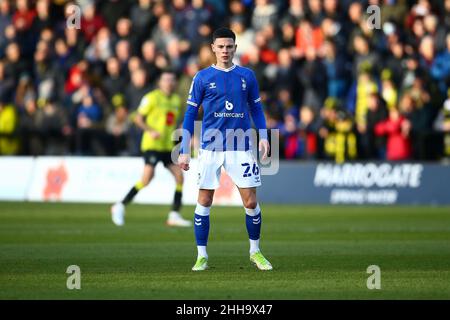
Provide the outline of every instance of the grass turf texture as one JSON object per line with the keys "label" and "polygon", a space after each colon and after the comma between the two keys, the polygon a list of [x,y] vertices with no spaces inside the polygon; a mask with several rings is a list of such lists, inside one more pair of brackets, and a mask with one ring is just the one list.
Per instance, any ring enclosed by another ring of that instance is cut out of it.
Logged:
{"label": "grass turf texture", "polygon": [[[261,272],[250,263],[243,208],[214,207],[211,213],[211,226],[208,250],[210,269],[204,272],[192,272],[191,268],[195,261],[196,248],[192,229],[169,228],[164,224],[169,206],[130,205],[127,209],[126,225],[119,229],[110,220],[109,205],[94,204],[27,203],[0,202],[0,299],[450,299],[450,207],[283,206],[262,204],[263,218],[261,248],[274,267],[273,271]],[[367,290],[367,266],[374,264],[381,268],[381,290]],[[81,267],[81,290],[68,290],[66,268],[73,264]],[[192,217],[193,207],[183,208],[184,217]]]}

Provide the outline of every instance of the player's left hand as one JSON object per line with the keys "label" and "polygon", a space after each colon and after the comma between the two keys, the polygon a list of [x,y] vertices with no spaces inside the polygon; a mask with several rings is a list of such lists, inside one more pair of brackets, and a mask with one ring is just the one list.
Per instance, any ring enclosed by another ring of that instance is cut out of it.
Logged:
{"label": "player's left hand", "polygon": [[189,154],[180,154],[178,160],[178,164],[182,170],[187,171],[189,170],[189,166],[190,158]]}
{"label": "player's left hand", "polygon": [[262,152],[263,152],[263,154],[261,158],[261,160],[265,160],[267,157],[270,150],[270,145],[267,139],[261,139],[259,142],[259,151]]}

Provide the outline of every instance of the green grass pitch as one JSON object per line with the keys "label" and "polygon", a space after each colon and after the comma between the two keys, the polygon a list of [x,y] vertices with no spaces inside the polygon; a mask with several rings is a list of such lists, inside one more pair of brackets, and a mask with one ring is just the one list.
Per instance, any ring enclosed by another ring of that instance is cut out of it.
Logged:
{"label": "green grass pitch", "polygon": [[[450,207],[297,206],[262,205],[263,217],[261,249],[275,267],[271,272],[260,272],[249,262],[247,238],[243,208],[233,207],[213,207],[211,214],[211,228],[208,248],[210,269],[204,272],[192,273],[191,268],[195,261],[196,251],[193,229],[170,228],[164,225],[169,206],[132,205],[128,207],[126,225],[120,229],[110,221],[109,205],[103,204],[25,203],[0,202],[0,299],[278,299],[450,299]],[[81,290],[68,290],[66,269],[69,265],[78,265],[81,270]],[[381,270],[381,290],[369,290],[366,285],[368,265],[378,265]],[[193,207],[185,206],[182,211],[185,217],[192,217]]]}

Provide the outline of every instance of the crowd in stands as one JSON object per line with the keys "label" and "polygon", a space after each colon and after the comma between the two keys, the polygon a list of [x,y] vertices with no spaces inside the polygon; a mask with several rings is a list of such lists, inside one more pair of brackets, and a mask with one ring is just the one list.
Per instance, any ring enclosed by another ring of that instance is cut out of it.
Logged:
{"label": "crowd in stands", "polygon": [[[343,0],[138,0],[134,1],[110,0],[97,1],[89,0],[66,1],[62,0],[0,0],[0,155],[139,155],[140,132],[132,122],[142,96],[156,87],[158,76],[163,69],[170,68],[178,74],[178,92],[185,102],[193,76],[200,70],[215,62],[210,46],[212,32],[217,27],[228,26],[237,34],[237,50],[234,63],[254,69],[259,84],[267,124],[280,139],[280,157],[287,159],[326,159],[341,162],[355,160],[439,160],[450,156],[450,0],[371,0],[365,1]],[[367,8],[376,4],[380,14]]]}

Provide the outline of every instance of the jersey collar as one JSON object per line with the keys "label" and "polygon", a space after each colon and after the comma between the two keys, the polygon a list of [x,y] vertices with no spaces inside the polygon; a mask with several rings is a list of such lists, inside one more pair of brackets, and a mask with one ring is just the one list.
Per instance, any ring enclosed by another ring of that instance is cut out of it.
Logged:
{"label": "jersey collar", "polygon": [[214,64],[213,64],[210,66],[218,70],[226,72],[232,71],[236,66],[234,63],[230,68],[225,69],[223,68],[221,68],[219,67]]}

